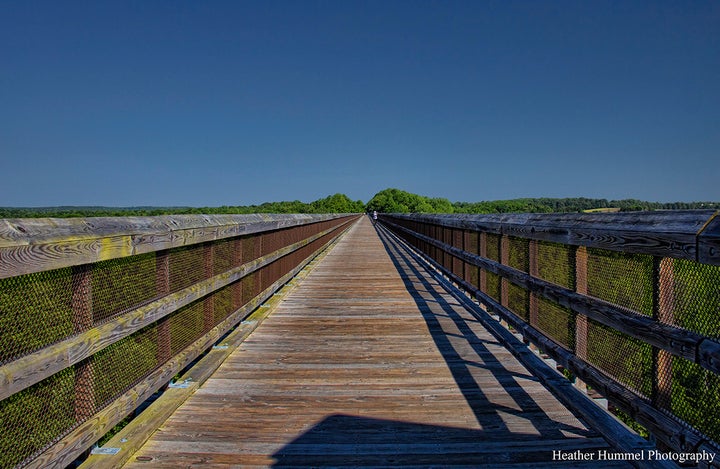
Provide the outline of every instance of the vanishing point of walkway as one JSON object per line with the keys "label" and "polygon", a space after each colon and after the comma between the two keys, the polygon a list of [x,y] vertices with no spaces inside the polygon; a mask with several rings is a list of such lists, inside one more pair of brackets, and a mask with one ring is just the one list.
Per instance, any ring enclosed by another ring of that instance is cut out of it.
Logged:
{"label": "vanishing point of walkway", "polygon": [[[260,326],[174,414],[125,466],[130,468],[203,466],[210,467],[434,466],[499,467],[522,464],[532,467],[554,467],[553,450],[590,452],[610,448],[601,436],[571,413],[490,334],[475,317],[441,287],[410,255],[364,218],[353,227]],[[572,460],[567,467],[616,467],[620,464],[607,461],[582,464]]]}

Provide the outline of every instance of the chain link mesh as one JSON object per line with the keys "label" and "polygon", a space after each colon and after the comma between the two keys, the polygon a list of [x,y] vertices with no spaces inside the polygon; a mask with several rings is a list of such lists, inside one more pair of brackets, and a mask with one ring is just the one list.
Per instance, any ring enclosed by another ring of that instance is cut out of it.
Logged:
{"label": "chain link mesh", "polygon": [[130,309],[141,305],[158,297],[155,278],[156,266],[155,252],[147,254],[115,259],[96,263],[92,267],[92,285],[91,289],[92,315],[94,323],[98,324]]}
{"label": "chain link mesh", "polygon": [[[508,250],[507,256],[508,260],[508,265],[513,268],[527,273],[529,270],[529,240],[515,237],[509,237],[507,242]],[[508,308],[518,316],[526,320],[529,320],[529,293],[525,288],[515,285],[508,281]]]}
{"label": "chain link mesh", "polygon": [[574,349],[575,343],[575,314],[567,308],[542,298],[538,298],[538,317],[537,328],[543,332],[557,343],[570,350]]}
{"label": "chain link mesh", "polygon": [[588,280],[587,284],[588,294],[617,305],[625,309],[648,315],[653,315],[653,257],[648,255],[625,253],[592,248],[588,250],[587,272]]}
{"label": "chain link mesh", "polygon": [[669,291],[664,307],[671,312],[672,322],[687,329],[715,339],[720,339],[720,287],[718,283],[720,279],[720,266],[705,265],[690,261],[678,259],[674,259],[672,271],[666,278],[661,278],[666,284],[660,291]]}
{"label": "chain link mesh", "polygon": [[[485,235],[486,240],[485,243],[485,256],[493,261],[500,262],[500,244],[501,236],[489,233]],[[501,298],[500,291],[500,276],[491,272],[487,271],[485,272],[486,280],[486,289],[485,293],[495,300],[499,302]]]}
{"label": "chain link mesh", "polygon": [[542,279],[564,287],[570,289],[575,289],[575,278],[574,259],[571,247],[566,245],[543,241],[538,241],[538,269],[537,276]]}
{"label": "chain link mesh", "polygon": [[703,368],[698,365],[680,357],[672,357],[672,383],[670,408],[673,413],[707,435],[715,441],[720,441],[720,376]]}
{"label": "chain link mesh", "polygon": [[606,326],[588,319],[587,348],[588,361],[637,393],[648,398],[652,395],[653,379],[653,351],[650,345]]}
{"label": "chain link mesh", "polygon": [[0,361],[0,365],[54,343],[74,332],[72,307],[73,277],[71,267],[15,277],[0,279]]}
{"label": "chain link mesh", "polygon": [[176,248],[169,250],[170,276],[170,292],[172,293],[181,290],[201,281],[207,277],[204,266],[205,264],[205,246],[201,244]]}
{"label": "chain link mesh", "polygon": [[152,324],[107,347],[88,359],[88,365],[92,370],[92,387],[91,391],[94,395],[94,401],[97,409],[103,408],[135,385],[157,368],[159,364],[158,335],[157,324]]}
{"label": "chain link mesh", "polygon": [[32,457],[77,426],[74,401],[75,383],[75,369],[68,368],[0,402],[0,468],[13,467]]}

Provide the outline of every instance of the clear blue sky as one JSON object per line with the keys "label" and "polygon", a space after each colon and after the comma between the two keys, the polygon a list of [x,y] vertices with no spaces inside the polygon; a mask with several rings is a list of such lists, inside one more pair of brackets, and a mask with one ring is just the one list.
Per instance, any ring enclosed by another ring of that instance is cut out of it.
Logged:
{"label": "clear blue sky", "polygon": [[565,197],[636,198],[653,201],[720,201],[720,2],[716,1],[300,1],[69,1],[0,0],[0,206],[97,205],[221,206],[288,200],[311,201],[338,192],[365,201],[388,186],[455,202],[531,197]]}

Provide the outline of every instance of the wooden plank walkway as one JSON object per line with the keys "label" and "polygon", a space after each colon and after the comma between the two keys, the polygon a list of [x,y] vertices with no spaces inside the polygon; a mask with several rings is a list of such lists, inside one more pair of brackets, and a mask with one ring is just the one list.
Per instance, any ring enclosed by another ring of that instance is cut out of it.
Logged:
{"label": "wooden plank walkway", "polygon": [[411,258],[378,235],[368,219],[362,218],[203,386],[197,390],[128,462],[127,468],[226,467],[308,467],[477,466],[499,467],[522,464],[531,467],[622,467],[622,462],[553,461],[553,449],[567,453],[611,450],[604,438],[565,408],[510,352]]}

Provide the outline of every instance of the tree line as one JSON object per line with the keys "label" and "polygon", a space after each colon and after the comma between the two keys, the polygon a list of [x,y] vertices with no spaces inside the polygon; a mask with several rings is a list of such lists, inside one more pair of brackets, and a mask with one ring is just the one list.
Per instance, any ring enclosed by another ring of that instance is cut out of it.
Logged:
{"label": "tree line", "polygon": [[505,200],[470,202],[451,202],[445,198],[433,198],[411,193],[396,188],[388,188],[377,193],[366,204],[359,200],[352,201],[347,195],[338,193],[309,203],[298,201],[267,202],[257,205],[246,205],[211,207],[48,207],[26,208],[0,207],[0,218],[13,218],[115,216],[145,216],[187,214],[241,214],[264,213],[357,213],[377,211],[383,213],[465,213],[469,214],[578,212],[596,210],[630,211],[651,210],[720,209],[720,202],[678,202],[670,203],[650,202],[633,199],[613,200],[577,197],[578,198],[524,198]]}
{"label": "tree line", "polygon": [[452,202],[443,198],[431,198],[395,189],[386,189],[376,194],[367,204],[367,210],[388,213],[455,213],[478,214],[511,213],[542,213],[579,212],[595,210],[622,211],[705,209],[720,209],[720,202],[676,202],[670,203],[650,202],[634,199],[612,200],[580,197],[574,198],[524,198],[504,200],[473,202]]}

